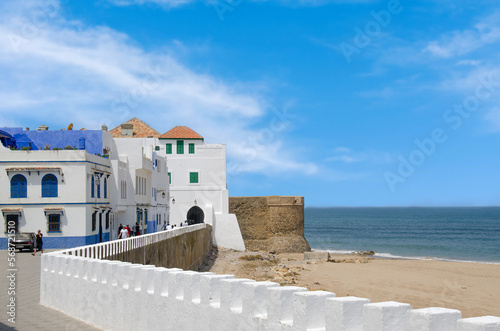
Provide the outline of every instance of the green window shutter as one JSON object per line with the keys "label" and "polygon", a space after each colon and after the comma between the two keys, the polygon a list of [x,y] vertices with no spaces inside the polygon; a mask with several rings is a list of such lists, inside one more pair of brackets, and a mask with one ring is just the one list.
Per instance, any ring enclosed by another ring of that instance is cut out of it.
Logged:
{"label": "green window shutter", "polygon": [[172,154],[172,145],[171,143],[167,143],[166,146],[166,154]]}
{"label": "green window shutter", "polygon": [[195,152],[195,147],[194,143],[189,143],[189,154],[194,154]]}
{"label": "green window shutter", "polygon": [[190,172],[190,183],[198,183],[198,172]]}
{"label": "green window shutter", "polygon": [[177,140],[177,154],[184,154],[184,141],[182,140]]}
{"label": "green window shutter", "polygon": [[170,185],[171,183],[171,172],[168,172],[169,182]]}

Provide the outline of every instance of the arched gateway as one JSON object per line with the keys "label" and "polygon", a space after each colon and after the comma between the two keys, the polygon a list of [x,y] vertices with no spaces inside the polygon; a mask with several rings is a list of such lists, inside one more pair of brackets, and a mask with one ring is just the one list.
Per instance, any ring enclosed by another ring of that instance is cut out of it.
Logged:
{"label": "arched gateway", "polygon": [[193,206],[193,207],[189,209],[186,219],[188,220],[188,224],[194,224],[203,223],[204,221],[204,213],[202,209],[201,208],[197,206]]}

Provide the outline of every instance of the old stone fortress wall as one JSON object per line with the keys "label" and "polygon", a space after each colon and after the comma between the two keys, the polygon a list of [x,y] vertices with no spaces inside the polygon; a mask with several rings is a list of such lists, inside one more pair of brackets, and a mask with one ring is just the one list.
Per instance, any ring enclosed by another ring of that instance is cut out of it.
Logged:
{"label": "old stone fortress wall", "polygon": [[[43,254],[41,270],[41,303],[102,329],[111,330],[368,330],[462,330],[500,330],[500,318],[492,316],[462,319],[460,310],[440,308],[412,309],[409,304],[394,302],[370,303],[370,299],[351,297],[337,298],[334,293],[322,291],[309,291],[305,288],[284,286],[271,282],[259,282],[248,279],[238,279],[231,275],[223,275],[147,265],[145,253],[149,245],[161,245],[171,248],[169,254],[181,256],[185,259],[197,259],[208,252],[205,248],[211,246],[211,236],[203,234],[211,230],[210,225],[200,224],[193,226],[89,246]],[[140,260],[142,251],[145,264],[122,262],[128,259]],[[181,245],[162,244],[162,240],[176,242]],[[123,261],[104,260],[109,257],[119,258]],[[187,261],[185,265],[193,265],[192,261]]]}

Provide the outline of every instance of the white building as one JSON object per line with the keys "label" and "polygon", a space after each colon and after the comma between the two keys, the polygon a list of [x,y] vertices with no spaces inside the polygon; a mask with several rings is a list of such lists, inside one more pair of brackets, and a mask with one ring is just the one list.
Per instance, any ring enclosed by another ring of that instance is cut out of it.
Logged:
{"label": "white building", "polygon": [[111,159],[112,169],[117,181],[112,184],[118,194],[112,196],[111,205],[114,211],[114,218],[111,226],[112,230],[111,238],[115,240],[120,224],[133,226],[136,222],[140,224],[142,234],[159,231],[162,224],[169,219],[168,203],[169,199],[169,190],[166,158],[157,155],[154,149],[155,139],[147,138],[128,139],[124,138],[114,138],[116,152]]}
{"label": "white building", "polygon": [[160,230],[164,221],[169,222],[169,189],[167,169],[167,160],[165,156],[158,155],[155,147],[160,133],[155,130],[137,118],[134,118],[109,131],[114,137],[113,149],[117,152],[111,156],[112,171],[115,175],[116,181],[112,183],[118,194],[112,197],[111,205],[114,211],[114,218],[111,225],[112,231],[111,238],[116,239],[118,232],[119,224],[134,226],[136,222],[140,224],[142,234],[155,232]]}
{"label": "white building", "polygon": [[159,137],[159,154],[168,156],[168,174],[170,178],[170,221],[174,224],[179,224],[187,220],[191,224],[204,222],[213,225],[213,236],[214,244],[224,247],[241,250],[245,249],[240,229],[235,215],[228,212],[228,193],[226,179],[226,146],[222,144],[206,144],[202,136],[186,126],[177,126]]}
{"label": "white building", "polygon": [[[5,189],[0,191],[0,207],[5,223],[5,231],[0,236],[1,247],[7,247],[7,232],[13,227],[15,232],[36,232],[40,229],[44,235],[44,248],[60,248],[91,244],[109,240],[110,215],[111,211],[110,204],[111,191],[109,183],[112,179],[111,164],[107,158],[90,154],[85,150],[9,150],[0,143],[0,183]],[[102,133],[109,146],[111,135]]]}

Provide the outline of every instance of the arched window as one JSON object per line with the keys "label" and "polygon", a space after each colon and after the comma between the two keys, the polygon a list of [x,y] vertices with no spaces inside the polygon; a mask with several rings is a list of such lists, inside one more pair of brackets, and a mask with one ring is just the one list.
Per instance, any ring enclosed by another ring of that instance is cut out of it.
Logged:
{"label": "arched window", "polygon": [[98,178],[97,181],[96,189],[97,191],[97,198],[101,198],[101,185],[100,178]]}
{"label": "arched window", "polygon": [[58,183],[57,178],[55,175],[51,174],[46,174],[42,179],[42,197],[57,197],[58,195]]}
{"label": "arched window", "polygon": [[11,178],[11,198],[27,198],[27,182],[26,177],[20,174],[17,174]]}
{"label": "arched window", "polygon": [[91,198],[94,198],[95,184],[94,175],[92,175],[91,180]]}
{"label": "arched window", "polygon": [[105,200],[107,197],[107,178],[104,178],[104,193],[103,193]]}

